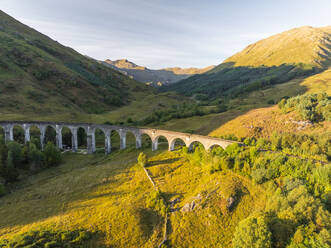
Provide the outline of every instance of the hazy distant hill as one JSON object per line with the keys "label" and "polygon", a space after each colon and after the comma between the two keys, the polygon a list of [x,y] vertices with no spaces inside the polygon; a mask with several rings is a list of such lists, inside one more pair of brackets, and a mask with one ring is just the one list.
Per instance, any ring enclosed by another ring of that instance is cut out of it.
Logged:
{"label": "hazy distant hill", "polygon": [[148,94],[153,90],[141,84],[118,72],[82,55],[70,48],[66,47],[20,22],[0,11],[0,113],[39,113],[40,115],[54,113],[59,114],[65,112],[80,113],[100,113],[126,104],[135,98],[136,93]]}
{"label": "hazy distant hill", "polygon": [[189,96],[196,95],[200,99],[214,99],[218,97],[235,97],[241,94],[249,92],[281,83],[297,78],[310,76],[326,69],[331,65],[331,26],[321,28],[305,27],[296,28],[267,38],[250,45],[240,52],[232,56],[213,69],[203,74],[196,75],[164,88],[166,90],[174,90],[178,92]]}
{"label": "hazy distant hill", "polygon": [[189,77],[195,74],[200,74],[208,71],[214,68],[216,66],[210,66],[203,68],[182,68],[178,67],[155,70],[149,69],[145,67],[137,65],[136,64],[125,59],[117,60],[113,61],[108,59],[102,62],[102,63],[122,72],[124,74],[130,76],[138,81],[144,82],[156,86],[171,84],[181,80]]}

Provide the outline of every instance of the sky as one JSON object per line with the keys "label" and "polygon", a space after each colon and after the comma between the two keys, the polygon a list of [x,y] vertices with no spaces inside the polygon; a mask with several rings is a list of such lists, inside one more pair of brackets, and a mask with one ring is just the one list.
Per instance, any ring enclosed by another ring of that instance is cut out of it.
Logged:
{"label": "sky", "polygon": [[101,60],[109,59],[113,60],[125,58],[137,64],[154,69],[177,66],[182,67],[202,67],[219,64],[226,58],[243,49],[250,44],[274,34],[293,28],[307,25],[316,27],[331,25],[331,0],[195,0],[53,0],[0,0],[0,9],[20,21],[59,42],[74,49],[83,54]]}

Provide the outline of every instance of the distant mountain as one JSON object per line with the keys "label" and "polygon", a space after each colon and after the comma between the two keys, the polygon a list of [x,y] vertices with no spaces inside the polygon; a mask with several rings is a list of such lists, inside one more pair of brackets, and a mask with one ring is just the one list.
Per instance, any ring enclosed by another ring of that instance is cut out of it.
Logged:
{"label": "distant mountain", "polygon": [[188,96],[195,96],[199,99],[210,100],[221,97],[221,98],[228,97],[232,98],[245,93],[288,81],[297,78],[304,78],[323,71],[331,66],[331,26],[319,28],[305,27],[296,28],[267,38],[250,45],[240,52],[232,56],[216,67],[202,74],[193,76],[183,80],[175,84],[163,87],[163,90],[168,90],[175,91]]}
{"label": "distant mountain", "polygon": [[205,72],[214,68],[216,66],[209,66],[205,68],[182,68],[178,67],[161,69],[157,70],[149,69],[145,67],[137,65],[136,64],[125,59],[117,60],[113,61],[108,59],[101,62],[101,63],[119,71],[126,75],[131,77],[138,81],[146,83],[155,86],[168,85],[189,77],[195,74],[200,74]]}
{"label": "distant mountain", "polygon": [[102,65],[95,61],[82,55],[70,48],[66,47],[31,28],[19,22],[0,10],[0,113],[17,113],[26,115],[36,113],[40,115],[51,114],[71,113],[75,115],[82,113],[100,113],[111,110],[119,106],[125,105],[134,99],[136,94],[148,94],[155,91],[149,87],[135,81],[113,69]]}
{"label": "distant mountain", "polygon": [[179,68],[181,67],[166,68],[161,70],[171,71],[176,74],[180,75],[181,74],[193,75],[194,74],[201,74],[206,72],[216,67],[213,65],[202,68],[196,68],[192,67],[188,68]]}

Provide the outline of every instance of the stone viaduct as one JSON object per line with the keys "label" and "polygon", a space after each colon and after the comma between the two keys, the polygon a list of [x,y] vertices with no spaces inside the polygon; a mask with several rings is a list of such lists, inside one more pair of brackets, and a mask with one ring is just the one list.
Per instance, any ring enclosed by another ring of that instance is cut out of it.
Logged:
{"label": "stone viaduct", "polygon": [[78,123],[46,122],[22,121],[0,121],[0,126],[3,128],[6,141],[13,141],[14,139],[13,130],[15,126],[19,126],[24,129],[25,137],[25,142],[30,141],[30,128],[34,126],[40,129],[40,141],[42,149],[45,143],[45,136],[47,127],[53,127],[56,133],[56,144],[59,149],[63,149],[62,136],[62,130],[65,126],[70,129],[72,136],[72,151],[76,152],[78,149],[78,139],[77,132],[79,128],[83,128],[85,130],[87,137],[87,152],[90,154],[96,152],[95,132],[98,128],[104,133],[105,139],[105,153],[108,154],[111,152],[111,132],[114,131],[118,132],[120,139],[120,149],[126,149],[126,135],[129,131],[135,136],[136,142],[136,148],[140,148],[142,145],[142,135],[146,134],[149,136],[152,142],[152,151],[158,150],[159,138],[164,137],[168,142],[168,149],[171,151],[175,149],[175,144],[178,139],[182,141],[189,149],[192,148],[194,142],[198,142],[202,144],[206,150],[210,149],[213,146],[220,146],[224,148],[235,142],[212,137],[178,132],[163,130],[148,128],[141,128],[121,126],[107,125],[100,124]]}

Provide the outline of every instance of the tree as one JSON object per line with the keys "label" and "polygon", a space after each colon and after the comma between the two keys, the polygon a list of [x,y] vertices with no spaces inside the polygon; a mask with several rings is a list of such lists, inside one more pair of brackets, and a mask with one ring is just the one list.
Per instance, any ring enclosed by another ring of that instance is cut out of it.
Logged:
{"label": "tree", "polygon": [[49,141],[45,147],[44,153],[45,161],[46,166],[50,167],[51,166],[55,166],[59,164],[61,162],[62,158],[60,150],[57,149],[53,143],[50,142]]}
{"label": "tree", "polygon": [[0,197],[6,194],[6,190],[4,185],[1,183],[0,184]]}
{"label": "tree", "polygon": [[7,156],[8,156],[8,149],[5,143],[3,136],[1,136],[0,139],[0,175],[3,175],[5,172]]}
{"label": "tree", "polygon": [[28,156],[30,164],[31,162],[30,168],[33,169],[39,168],[43,167],[44,163],[44,155],[41,151],[37,149],[36,145],[32,143],[30,143],[29,146],[29,151]]}
{"label": "tree", "polygon": [[24,164],[28,164],[29,162],[29,143],[28,143],[24,145],[22,151],[21,150],[22,162]]}
{"label": "tree", "polygon": [[271,248],[271,233],[268,229],[268,227],[263,216],[257,217],[250,217],[241,221],[237,227],[232,242],[234,248]]}
{"label": "tree", "polygon": [[14,165],[14,156],[12,151],[9,151],[8,154],[5,170],[4,177],[8,183],[9,182],[16,181],[17,177],[18,179],[19,174],[17,170]]}
{"label": "tree", "polygon": [[20,144],[14,141],[12,141],[7,144],[8,149],[8,155],[9,157],[9,152],[13,153],[12,154],[13,164],[14,167],[19,168],[22,166],[22,153]]}
{"label": "tree", "polygon": [[142,167],[146,166],[146,165],[148,161],[147,155],[142,152],[139,154],[139,155],[137,160],[139,165],[143,166]]}
{"label": "tree", "polygon": [[35,145],[39,151],[40,149],[41,151],[41,146],[40,139],[35,137],[32,137],[30,143],[36,144]]}

